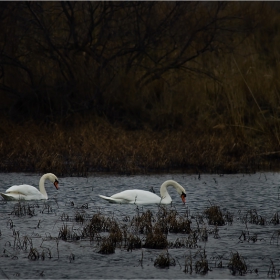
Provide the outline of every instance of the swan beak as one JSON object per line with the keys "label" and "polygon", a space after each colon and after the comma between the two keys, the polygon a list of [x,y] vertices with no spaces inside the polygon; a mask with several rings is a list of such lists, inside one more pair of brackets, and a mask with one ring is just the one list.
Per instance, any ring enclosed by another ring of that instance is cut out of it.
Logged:
{"label": "swan beak", "polygon": [[183,203],[185,204],[186,202],[186,194],[184,193],[182,193],[181,198]]}
{"label": "swan beak", "polygon": [[55,179],[54,185],[58,191],[59,188],[59,186],[58,183],[60,183],[56,180]]}

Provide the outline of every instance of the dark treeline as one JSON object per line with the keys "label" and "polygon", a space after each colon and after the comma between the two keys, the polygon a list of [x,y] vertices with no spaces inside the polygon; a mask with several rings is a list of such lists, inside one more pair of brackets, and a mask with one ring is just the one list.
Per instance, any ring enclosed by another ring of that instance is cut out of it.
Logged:
{"label": "dark treeline", "polygon": [[[120,127],[126,131],[158,131],[171,130],[184,131],[194,142],[198,137],[217,137],[222,145],[227,147],[222,153],[238,158],[245,152],[269,155],[277,153],[279,144],[279,115],[280,101],[278,76],[279,52],[279,34],[280,21],[277,2],[124,2],[92,2],[88,1],[68,2],[21,2],[0,2],[0,115],[5,124],[0,130],[3,152],[14,155],[11,145],[11,131],[6,127],[28,124],[50,127],[60,125],[61,130],[72,129],[72,133],[64,137],[77,134],[75,127],[94,121],[94,128],[104,121],[115,127]],[[29,134],[37,129],[30,129]],[[28,141],[23,137],[20,141]]]}
{"label": "dark treeline", "polygon": [[[0,86],[1,96],[11,108],[10,114],[18,118],[62,118],[73,113],[102,113],[110,118],[135,117],[142,117],[139,111],[152,110],[153,103],[158,102],[165,87],[172,91],[170,83],[180,83],[180,72],[199,73],[215,78],[215,74],[204,64],[194,63],[195,59],[210,52],[231,52],[254,28],[255,23],[252,3],[208,2],[49,2],[35,2],[1,2],[1,82]],[[152,84],[160,80],[160,84]]]}

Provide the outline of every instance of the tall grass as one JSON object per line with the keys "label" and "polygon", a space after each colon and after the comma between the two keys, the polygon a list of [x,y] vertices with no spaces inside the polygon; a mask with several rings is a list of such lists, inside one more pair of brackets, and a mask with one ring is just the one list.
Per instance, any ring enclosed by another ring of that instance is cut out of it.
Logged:
{"label": "tall grass", "polygon": [[213,172],[226,172],[253,171],[259,168],[267,168],[266,156],[271,152],[277,151],[275,144],[267,134],[261,133],[256,139],[244,134],[239,136],[230,128],[213,128],[212,132],[207,131],[198,133],[189,129],[153,131],[152,129],[128,131],[120,127],[116,128],[108,123],[99,124],[85,123],[66,130],[58,124],[47,126],[30,123],[20,125],[1,123],[1,129],[3,135],[0,143],[1,147],[0,154],[1,159],[0,166],[1,171],[47,172],[51,171],[61,175],[73,175],[84,176],[91,172],[117,172],[123,174],[145,173],[178,170],[200,172],[206,171]]}

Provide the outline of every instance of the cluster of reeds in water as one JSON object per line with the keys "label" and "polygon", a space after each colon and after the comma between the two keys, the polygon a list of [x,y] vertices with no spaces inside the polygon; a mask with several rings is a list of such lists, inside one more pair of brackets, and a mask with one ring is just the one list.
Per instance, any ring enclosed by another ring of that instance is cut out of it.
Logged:
{"label": "cluster of reeds in water", "polygon": [[[14,240],[4,245],[13,249],[28,251],[28,259],[35,260],[57,257],[59,258],[59,242],[76,242],[87,239],[99,254],[113,254],[118,249],[126,249],[127,251],[138,250],[142,248],[161,249],[162,251],[154,261],[154,266],[161,268],[179,265],[185,273],[195,273],[205,274],[213,268],[210,264],[210,260],[215,261],[214,268],[228,268],[233,275],[244,275],[250,272],[258,274],[258,269],[250,269],[245,259],[238,251],[230,252],[229,256],[221,256],[217,254],[209,258],[199,242],[207,242],[210,234],[215,239],[220,239],[219,230],[221,226],[233,224],[233,214],[227,211],[222,211],[218,205],[211,205],[200,214],[191,217],[187,210],[181,215],[174,206],[158,206],[157,213],[137,207],[136,212],[132,217],[124,215],[121,220],[113,215],[103,215],[100,210],[91,215],[87,213],[88,203],[76,208],[74,202],[69,202],[75,211],[74,217],[64,213],[60,217],[61,224],[57,236],[47,236],[43,238],[39,249],[33,246],[32,237],[20,235],[20,231],[16,230],[12,219],[7,220],[7,225],[12,231]],[[245,224],[245,229],[240,234],[238,242],[256,242],[260,240],[256,234],[251,234],[246,224],[255,224],[263,226],[269,224],[276,225],[280,223],[280,216],[276,212],[270,220],[258,214],[256,210],[249,210],[244,213],[239,212],[239,220]],[[18,202],[10,214],[20,217],[36,215],[35,209],[39,208],[38,204],[31,204],[23,202]],[[185,255],[183,262],[172,256],[171,249],[182,248],[189,249],[189,254]],[[56,254],[42,244],[47,240],[56,240]],[[271,236],[270,243],[279,245],[280,231],[276,230]],[[268,276],[276,276],[277,271],[271,258]],[[52,208],[48,203],[44,203],[41,213],[52,213]],[[17,255],[5,248],[4,255],[17,259]],[[69,262],[75,261],[75,256],[72,252],[69,256]],[[169,239],[176,233],[179,237]],[[142,258],[138,261],[143,264],[143,249]],[[79,229],[74,229],[74,225],[79,225]],[[37,228],[41,227],[38,221]]]}

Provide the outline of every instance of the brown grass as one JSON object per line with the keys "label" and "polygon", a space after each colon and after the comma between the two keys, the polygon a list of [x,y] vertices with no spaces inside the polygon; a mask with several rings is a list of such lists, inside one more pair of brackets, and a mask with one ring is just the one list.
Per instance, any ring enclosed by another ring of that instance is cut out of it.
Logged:
{"label": "brown grass", "polygon": [[102,254],[110,254],[115,253],[115,245],[113,241],[110,237],[109,235],[108,237],[104,237],[102,240],[99,251],[98,252]]}
{"label": "brown grass", "polygon": [[277,168],[278,153],[270,153],[278,149],[271,146],[264,136],[254,138],[254,142],[247,146],[246,141],[236,136],[231,129],[216,129],[199,133],[184,129],[173,131],[166,130],[162,131],[143,130],[139,131],[127,131],[120,127],[116,128],[107,123],[83,123],[66,130],[63,126],[56,124],[49,126],[38,126],[33,123],[22,124],[2,123],[0,127],[0,172],[55,172],[58,176],[65,175],[85,176],[92,172],[117,172],[121,174],[129,174],[157,172],[169,172],[173,170],[178,170],[184,172],[252,172],[261,169]]}
{"label": "brown grass", "polygon": [[231,253],[231,257],[228,264],[228,267],[233,275],[245,275],[247,272],[247,265],[244,258],[237,252],[235,253]]}
{"label": "brown grass", "polygon": [[221,226],[225,225],[225,221],[224,216],[221,210],[220,211],[220,207],[216,205],[212,205],[211,207],[207,208],[204,212],[208,220],[208,223],[211,225]]}
{"label": "brown grass", "polygon": [[165,267],[175,266],[176,264],[176,263],[175,259],[171,257],[168,251],[165,253],[161,253],[161,254],[157,256],[156,260],[154,262],[154,266],[161,268],[167,268]]}
{"label": "brown grass", "polygon": [[146,235],[146,239],[144,244],[143,247],[153,249],[163,249],[167,248],[168,244],[167,237],[163,232],[161,232],[160,228],[156,227],[155,227],[152,232],[150,232]]}
{"label": "brown grass", "polygon": [[203,274],[203,275],[207,273],[210,269],[208,263],[207,256],[205,250],[202,251],[204,252],[198,251],[196,254],[198,259],[195,263],[195,269],[196,273]]}

